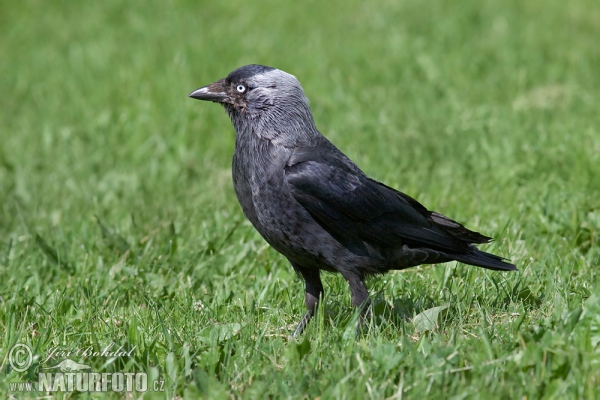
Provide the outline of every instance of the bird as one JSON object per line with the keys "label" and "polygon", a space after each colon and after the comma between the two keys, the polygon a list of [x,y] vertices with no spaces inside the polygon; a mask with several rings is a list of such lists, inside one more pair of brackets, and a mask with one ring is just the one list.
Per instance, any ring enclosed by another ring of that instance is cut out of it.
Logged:
{"label": "bird", "polygon": [[303,88],[295,76],[273,67],[251,64],[235,69],[224,78],[193,91],[188,97],[221,104],[231,120],[236,133],[232,167],[233,186],[238,200],[245,215],[263,238],[289,261],[296,273],[304,280],[306,312],[297,325],[292,337],[302,334],[324,296],[321,271],[340,273],[349,285],[352,303],[359,312],[359,327],[363,324],[371,302],[365,280],[372,276],[425,264],[435,264],[455,261],[496,271],[510,271],[518,269],[502,257],[479,250],[475,245],[491,242],[491,238],[466,228],[461,224],[437,212],[429,210],[412,197],[369,177],[317,129]]}

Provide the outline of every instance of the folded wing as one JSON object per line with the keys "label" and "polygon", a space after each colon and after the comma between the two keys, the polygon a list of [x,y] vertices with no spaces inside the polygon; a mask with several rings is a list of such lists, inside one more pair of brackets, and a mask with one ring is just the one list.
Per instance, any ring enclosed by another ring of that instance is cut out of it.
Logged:
{"label": "folded wing", "polygon": [[305,161],[286,168],[285,174],[290,190],[295,198],[323,228],[345,241],[361,240],[382,246],[394,247],[405,244],[411,247],[427,247],[452,253],[468,251],[471,243],[484,243],[490,239],[468,230],[458,223],[436,213],[432,213],[415,200],[404,194],[348,169],[315,161]]}

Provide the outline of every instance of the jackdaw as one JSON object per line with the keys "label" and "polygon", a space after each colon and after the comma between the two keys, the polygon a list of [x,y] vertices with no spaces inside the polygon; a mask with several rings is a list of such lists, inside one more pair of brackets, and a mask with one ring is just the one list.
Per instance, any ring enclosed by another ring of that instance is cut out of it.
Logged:
{"label": "jackdaw", "polygon": [[309,103],[298,80],[292,75],[274,68],[260,65],[246,65],[235,70],[226,77],[192,92],[190,97],[222,104],[234,125],[236,136],[232,167],[234,189],[244,213],[256,229],[271,246],[287,258],[295,270],[305,280],[305,303],[308,310],[297,326],[294,337],[302,333],[315,312],[323,293],[320,271],[339,272],[349,284],[353,305],[359,308],[362,321],[370,303],[365,277],[420,265],[456,261],[493,270],[509,271],[517,268],[498,256],[481,251],[474,245],[490,242],[491,238],[471,230],[443,215],[429,210],[409,196],[368,177],[345,155],[317,130],[309,107]]}

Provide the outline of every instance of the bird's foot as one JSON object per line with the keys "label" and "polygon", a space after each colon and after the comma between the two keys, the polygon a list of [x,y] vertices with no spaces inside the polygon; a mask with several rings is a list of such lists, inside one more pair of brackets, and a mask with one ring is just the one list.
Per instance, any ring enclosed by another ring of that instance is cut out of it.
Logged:
{"label": "bird's foot", "polygon": [[372,320],[372,311],[370,306],[367,306],[360,315],[357,323],[356,332],[356,337],[359,338],[363,336],[368,332],[371,325],[370,323]]}
{"label": "bird's foot", "polygon": [[312,318],[314,313],[311,311],[307,311],[298,324],[293,334],[292,333],[292,338],[296,338],[301,335]]}

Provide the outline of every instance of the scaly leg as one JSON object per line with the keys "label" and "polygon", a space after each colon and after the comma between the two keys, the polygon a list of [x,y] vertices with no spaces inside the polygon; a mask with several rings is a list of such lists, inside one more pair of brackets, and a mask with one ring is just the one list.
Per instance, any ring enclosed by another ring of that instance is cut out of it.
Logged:
{"label": "scaly leg", "polygon": [[353,271],[346,270],[341,273],[348,283],[350,287],[353,306],[360,310],[360,319],[357,325],[357,334],[361,333],[365,324],[365,318],[370,308],[371,302],[367,287],[364,282],[364,276]]}
{"label": "scaly leg", "polygon": [[320,277],[320,271],[316,269],[305,268],[298,265],[299,264],[292,263],[292,265],[296,271],[303,277],[306,286],[305,291],[305,303],[308,310],[298,324],[292,336],[294,338],[302,334],[310,320],[311,320],[315,313],[320,299],[324,295],[322,283]]}

